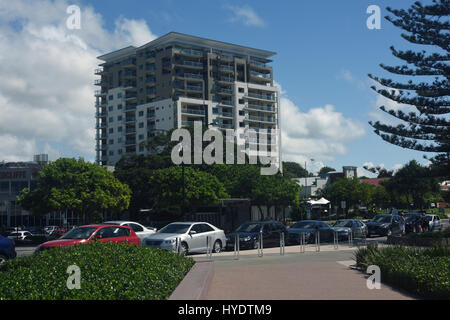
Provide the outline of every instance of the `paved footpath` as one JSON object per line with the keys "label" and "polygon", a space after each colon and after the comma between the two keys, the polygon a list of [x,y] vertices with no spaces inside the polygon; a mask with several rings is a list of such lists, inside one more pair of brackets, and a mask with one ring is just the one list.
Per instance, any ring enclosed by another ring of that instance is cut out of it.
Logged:
{"label": "paved footpath", "polygon": [[[214,257],[214,274],[210,288],[207,295],[207,299],[222,300],[249,300],[253,299],[284,300],[306,300],[310,299],[327,300],[341,299],[346,300],[379,300],[395,300],[414,299],[414,297],[383,284],[379,290],[375,289],[371,290],[367,288],[366,283],[367,276],[360,272],[348,267],[354,263],[353,256],[354,248],[342,247],[338,250],[333,250],[333,246],[322,246],[321,251],[316,253],[314,246],[308,246],[305,253],[299,253],[299,246],[287,247],[284,257],[279,255],[279,248],[265,249],[263,257],[258,257],[256,250],[241,251],[239,260],[233,260],[233,253],[224,253]],[[206,257],[196,255],[195,259],[200,263]]]}

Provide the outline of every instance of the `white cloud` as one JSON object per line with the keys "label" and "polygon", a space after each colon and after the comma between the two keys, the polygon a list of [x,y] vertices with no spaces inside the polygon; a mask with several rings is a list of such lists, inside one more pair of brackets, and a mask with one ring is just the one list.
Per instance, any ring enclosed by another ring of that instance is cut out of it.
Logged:
{"label": "white cloud", "polygon": [[265,25],[265,23],[261,17],[254,11],[254,9],[247,5],[241,7],[235,6],[230,6],[225,6],[225,8],[229,10],[234,14],[232,18],[230,18],[231,23],[232,22],[240,22],[247,26],[254,26],[261,27]]}
{"label": "white cloud", "polygon": [[144,20],[133,20],[122,17],[117,18],[114,31],[105,30],[101,16],[90,7],[81,7],[81,30],[69,30],[66,26],[68,1],[42,1],[36,2],[21,0],[10,2],[0,1],[0,73],[3,79],[0,84],[0,160],[31,160],[34,153],[46,152],[56,157],[64,153],[60,150],[55,149],[54,144],[70,152],[72,156],[81,156],[92,161],[95,155],[94,83],[94,71],[99,62],[96,57],[109,51],[118,49],[130,45],[139,45],[157,38],[150,30]]}
{"label": "white cloud", "polygon": [[[338,156],[349,153],[345,143],[361,138],[365,133],[363,127],[359,122],[346,118],[331,105],[327,105],[323,107],[310,109],[305,113],[289,99],[282,95],[280,102],[282,137],[282,144],[283,160],[288,161],[295,161],[302,164],[306,161],[308,166],[312,166],[317,171],[324,166],[323,162],[332,161]],[[311,157],[316,161],[310,161]]]}

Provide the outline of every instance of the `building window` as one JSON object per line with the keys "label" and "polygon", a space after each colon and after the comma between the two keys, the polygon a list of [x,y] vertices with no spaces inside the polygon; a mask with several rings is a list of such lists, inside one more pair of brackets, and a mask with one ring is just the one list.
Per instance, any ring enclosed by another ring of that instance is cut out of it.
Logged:
{"label": "building window", "polygon": [[144,128],[144,123],[142,122],[139,123],[139,128]]}
{"label": "building window", "polygon": [[240,87],[239,86],[238,90],[240,93],[244,93],[244,88]]}
{"label": "building window", "polygon": [[109,106],[108,109],[109,111],[113,111],[113,106]]}
{"label": "building window", "polygon": [[144,111],[139,111],[138,115],[141,116],[145,115],[144,114]]}
{"label": "building window", "polygon": [[113,95],[109,95],[108,99],[111,100],[113,100]]}
{"label": "building window", "polygon": [[114,144],[114,139],[109,139],[109,143],[108,141],[109,144]]}
{"label": "building window", "polygon": [[144,135],[142,134],[139,135],[139,140],[143,140],[144,139]]}
{"label": "building window", "polygon": [[113,117],[109,117],[109,122],[113,122]]}
{"label": "building window", "polygon": [[119,137],[118,139],[118,143],[122,143],[122,137]]}
{"label": "building window", "polygon": [[114,155],[114,151],[110,150],[112,151],[109,151],[109,155],[112,156]]}
{"label": "building window", "polygon": [[245,100],[243,99],[239,99],[238,103],[239,101],[239,104],[245,104]]}
{"label": "building window", "polygon": [[118,110],[121,110],[122,108],[122,104],[119,104],[117,107]]}
{"label": "building window", "polygon": [[113,128],[109,128],[109,133],[113,133],[114,132]]}
{"label": "building window", "polygon": [[122,115],[119,115],[117,118],[118,121],[122,121]]}
{"label": "building window", "polygon": [[120,125],[118,128],[118,132],[122,132],[122,127]]}
{"label": "building window", "polygon": [[119,155],[122,154],[122,149],[119,149],[118,152]]}
{"label": "building window", "polygon": [[142,152],[144,151],[144,147],[143,146],[139,146],[139,151]]}
{"label": "building window", "polygon": [[122,93],[117,93],[117,98],[122,98]]}
{"label": "building window", "polygon": [[244,110],[239,110],[239,114],[240,116],[244,116],[245,115]]}

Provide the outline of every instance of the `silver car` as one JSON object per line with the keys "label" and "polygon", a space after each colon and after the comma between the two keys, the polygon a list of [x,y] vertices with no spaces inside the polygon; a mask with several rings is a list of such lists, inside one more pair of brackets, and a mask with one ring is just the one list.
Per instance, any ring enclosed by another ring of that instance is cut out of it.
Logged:
{"label": "silver car", "polygon": [[103,224],[108,224],[124,226],[131,227],[135,232],[141,241],[148,236],[155,233],[156,232],[156,228],[152,228],[146,227],[136,222],[130,221],[107,221],[102,223]]}
{"label": "silver car", "polygon": [[142,241],[142,245],[148,247],[175,251],[178,239],[180,253],[184,254],[191,253],[203,253],[207,251],[207,242],[214,253],[219,253],[226,245],[226,239],[224,231],[206,222],[177,222],[169,224],[155,233],[147,237]]}
{"label": "silver car", "polygon": [[437,230],[441,230],[442,228],[442,226],[440,218],[438,215],[427,214],[426,217],[429,222],[429,230],[432,231]]}

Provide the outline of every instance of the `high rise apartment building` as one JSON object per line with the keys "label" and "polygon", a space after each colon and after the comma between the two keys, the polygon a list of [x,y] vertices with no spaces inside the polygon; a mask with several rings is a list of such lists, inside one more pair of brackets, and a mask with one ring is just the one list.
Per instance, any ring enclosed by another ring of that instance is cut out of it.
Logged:
{"label": "high rise apartment building", "polygon": [[102,77],[94,82],[100,87],[96,92],[96,140],[97,162],[102,165],[114,165],[123,155],[136,154],[148,154],[142,143],[158,132],[193,125],[194,121],[201,121],[204,126],[217,128],[223,131],[225,137],[225,129],[234,129],[238,142],[245,146],[245,150],[254,150],[261,142],[249,134],[250,130],[266,129],[271,133],[267,148],[277,162],[281,161],[281,143],[279,131],[280,127],[279,90],[273,83],[273,69],[269,64],[275,53],[263,50],[172,32],[139,47],[130,46],[98,57],[102,62],[94,73]]}

